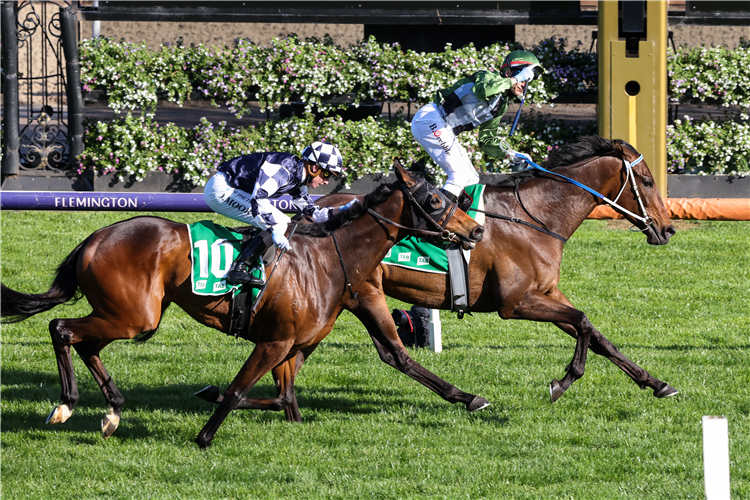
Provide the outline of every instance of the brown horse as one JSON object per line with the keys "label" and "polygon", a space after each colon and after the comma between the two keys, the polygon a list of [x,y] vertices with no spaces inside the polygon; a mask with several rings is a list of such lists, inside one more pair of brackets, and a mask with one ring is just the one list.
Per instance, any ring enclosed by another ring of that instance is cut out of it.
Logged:
{"label": "brown horse", "polygon": [[[561,381],[553,380],[550,385],[551,401],[555,402],[573,382],[583,376],[588,349],[609,359],[642,388],[651,388],[658,399],[674,395],[678,392],[667,383],[656,379],[621,353],[607,338],[594,328],[584,313],[576,309],[558,288],[564,243],[584,221],[601,199],[555,175],[531,170],[514,175],[499,185],[486,187],[484,197],[486,216],[484,238],[472,252],[469,269],[470,308],[474,312],[497,312],[502,319],[522,319],[553,323],[576,340],[575,354]],[[634,162],[640,155],[632,146],[621,140],[611,141],[597,137],[584,137],[578,143],[552,152],[542,167],[575,180],[613,200],[623,193],[618,202],[625,210],[637,214],[641,212],[639,196],[646,212],[640,220],[625,212],[624,216],[646,235],[648,244],[665,245],[675,232],[647,164],[643,160],[632,167],[634,186],[628,183],[627,162]],[[397,330],[385,302],[386,295],[408,303],[435,309],[451,309],[450,290],[446,275],[420,272],[400,267],[381,264],[363,286],[357,287],[358,298],[348,297],[343,306],[354,313],[368,330],[382,360],[412,376],[408,366],[411,361],[398,336]],[[320,205],[337,206],[349,200],[349,195],[335,194],[317,200]],[[429,385],[421,378],[413,377],[447,399],[455,388]],[[287,420],[299,420],[294,401],[287,410]]]}
{"label": "brown horse", "polygon": [[[270,280],[244,338],[257,345],[224,395],[216,398],[221,403],[197,437],[199,446],[208,447],[221,424],[234,407],[282,410],[291,402],[296,364],[329,334],[352,287],[359,288],[375,270],[389,249],[416,226],[435,227],[435,233],[469,248],[482,239],[483,228],[462,211],[456,210],[436,188],[396,165],[397,182],[379,187],[346,212],[326,223],[299,226],[292,240],[293,249],[276,261],[278,277]],[[49,326],[62,385],[62,403],[51,412],[48,423],[65,422],[79,400],[70,351],[72,345],[93,375],[111,408],[102,421],[102,436],[109,437],[118,426],[124,399],[99,358],[99,351],[114,340],[153,336],[167,307],[174,302],[198,322],[227,333],[230,327],[230,296],[202,296],[191,293],[191,246],[186,225],[155,217],[136,217],[96,231],[74,249],[59,266],[51,288],[43,294],[23,294],[2,286],[1,316],[7,321],[19,321],[85,295],[93,310],[86,318],[54,319]],[[277,399],[243,399],[246,393],[271,369],[280,381]],[[471,410],[486,406],[487,400],[462,392],[456,397]],[[335,229],[336,240],[329,237]]]}

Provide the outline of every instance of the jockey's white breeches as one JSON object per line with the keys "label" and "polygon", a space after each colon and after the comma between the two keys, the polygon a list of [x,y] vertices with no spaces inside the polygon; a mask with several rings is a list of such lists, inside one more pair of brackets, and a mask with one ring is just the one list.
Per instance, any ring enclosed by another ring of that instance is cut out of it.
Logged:
{"label": "jockey's white breeches", "polygon": [[[284,232],[290,221],[289,217],[278,209],[267,199],[255,200],[258,207],[258,214],[253,217],[252,203],[253,197],[246,192],[233,187],[228,184],[224,173],[219,172],[210,178],[204,189],[204,198],[209,207],[216,212],[249,225],[259,228]],[[263,219],[263,213],[271,215],[276,224],[272,226]]]}
{"label": "jockey's white breeches", "polygon": [[459,197],[464,187],[479,183],[479,177],[465,149],[460,143],[452,128],[446,123],[444,113],[441,107],[433,102],[422,107],[415,115],[411,123],[411,128],[414,138],[421,144],[432,159],[449,175],[443,188]]}

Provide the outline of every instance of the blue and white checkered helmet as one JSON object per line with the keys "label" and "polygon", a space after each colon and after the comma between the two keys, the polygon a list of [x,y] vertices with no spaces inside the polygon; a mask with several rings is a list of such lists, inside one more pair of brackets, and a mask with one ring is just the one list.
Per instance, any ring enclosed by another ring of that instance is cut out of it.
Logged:
{"label": "blue and white checkered helmet", "polygon": [[343,158],[338,148],[330,143],[321,141],[316,141],[311,145],[306,147],[302,154],[302,158],[320,166],[321,168],[330,171],[335,177],[341,173],[343,165]]}

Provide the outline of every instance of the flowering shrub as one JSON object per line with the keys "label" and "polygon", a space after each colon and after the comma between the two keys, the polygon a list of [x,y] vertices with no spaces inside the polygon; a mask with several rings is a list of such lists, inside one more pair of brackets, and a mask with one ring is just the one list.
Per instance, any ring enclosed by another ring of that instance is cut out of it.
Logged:
{"label": "flowering shrub", "polygon": [[[285,38],[274,38],[268,46],[256,45],[247,40],[238,40],[233,48],[210,50],[203,46],[164,45],[157,50],[127,42],[115,42],[109,38],[81,41],[80,46],[84,90],[106,89],[112,109],[154,109],[159,97],[182,103],[194,88],[215,103],[225,102],[238,117],[247,112],[247,101],[260,101],[264,108],[274,103],[304,101],[310,107],[321,104],[336,96],[350,95],[355,103],[366,101],[426,102],[431,100],[436,90],[447,87],[460,78],[481,69],[496,70],[513,46],[498,43],[479,50],[471,44],[455,50],[449,43],[441,53],[404,52],[398,44],[382,44],[371,37],[347,49],[337,46],[330,37],[300,40],[295,34]],[[733,52],[724,47],[709,48],[684,46],[668,57],[669,91],[673,103],[692,99],[720,102],[724,105],[750,106],[750,42],[743,40]],[[597,88],[597,54],[584,52],[580,41],[569,50],[563,38],[548,38],[531,48],[547,71],[543,77],[531,83],[526,102],[541,105],[564,93],[595,93]]]}
{"label": "flowering shrub", "polygon": [[741,114],[742,122],[733,121],[717,122],[706,119],[696,121],[687,116],[682,120],[676,120],[674,125],[667,128],[668,171],[672,173],[725,174],[736,174],[747,175],[750,171],[750,125],[747,114]]}
{"label": "flowering shrub", "polygon": [[83,40],[79,45],[82,88],[86,91],[102,88],[106,90],[110,107],[116,111],[124,109],[141,109],[154,111],[159,97],[180,104],[187,99],[192,89],[189,67],[195,64],[196,57],[195,51],[178,45],[173,47],[163,46],[157,51],[152,50],[144,43],[137,45],[127,42],[116,43],[106,37],[92,40]]}
{"label": "flowering shrub", "polygon": [[719,102],[724,106],[739,105],[745,108],[750,107],[750,42],[742,39],[736,50],[730,50],[725,46],[709,48],[681,46],[675,54],[668,57],[668,73],[670,81],[669,91],[672,103],[687,99],[696,99],[702,102],[711,101]]}
{"label": "flowering shrub", "polygon": [[[246,113],[248,101],[259,101],[263,110],[274,103],[304,101],[310,109],[340,95],[350,95],[355,105],[364,101],[429,102],[439,89],[449,86],[458,79],[482,69],[497,70],[505,57],[514,47],[501,43],[477,50],[472,44],[455,50],[449,43],[441,53],[404,52],[398,44],[381,44],[371,37],[346,50],[339,47],[329,38],[300,40],[295,34],[282,39],[274,38],[268,46],[258,46],[247,40],[239,39],[233,48],[210,50],[202,45],[188,48],[181,45],[163,45],[157,50],[125,42],[118,43],[109,38],[81,41],[82,79],[85,91],[102,88],[107,91],[110,107],[116,110],[141,108],[153,110],[159,97],[164,93],[172,102],[183,103],[194,89],[214,103],[225,102],[231,111],[240,116]],[[532,82],[527,97],[528,103],[545,104],[562,92],[595,91],[596,56],[580,51],[580,45],[567,52],[564,39],[548,39],[532,49],[550,72]]]}
{"label": "flowering shrub", "polygon": [[[445,174],[428,156],[412,136],[409,124],[403,120],[381,121],[371,117],[360,121],[343,121],[339,116],[330,116],[316,122],[312,116],[237,128],[227,127],[224,122],[216,126],[204,119],[193,129],[177,127],[172,123],[160,126],[149,117],[135,118],[129,114],[122,118],[116,118],[109,122],[87,121],[85,127],[86,150],[79,157],[79,173],[89,170],[101,175],[115,172],[121,180],[132,175],[138,181],[142,180],[148,171],[155,170],[180,174],[195,185],[202,185],[208,178],[211,171],[224,161],[239,155],[262,151],[300,152],[314,140],[324,140],[337,144],[345,159],[343,178],[350,181],[368,174],[389,172],[396,157],[406,166],[416,162],[423,164],[425,173],[433,179],[443,181]],[[595,133],[595,125],[577,126],[564,126],[561,120],[553,120],[538,113],[532,113],[520,121],[517,131],[507,142],[512,148],[531,154],[535,159],[543,160],[552,148],[575,140],[577,136]],[[496,172],[508,171],[511,166],[509,160],[486,158],[478,146],[477,132],[462,134],[462,141],[474,163],[481,171]],[[510,128],[507,124],[501,135],[507,136]]]}

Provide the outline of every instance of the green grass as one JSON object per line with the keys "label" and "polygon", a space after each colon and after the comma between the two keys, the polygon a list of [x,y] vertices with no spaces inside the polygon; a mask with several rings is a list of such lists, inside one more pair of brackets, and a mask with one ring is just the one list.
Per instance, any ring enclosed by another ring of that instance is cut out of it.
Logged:
{"label": "green grass", "polygon": [[[225,389],[249,354],[253,345],[201,326],[175,307],[169,309],[158,334],[146,344],[119,341],[106,348],[101,356],[126,400],[120,427],[110,439],[102,440],[98,423],[107,409],[101,393],[81,361],[73,355],[81,398],[72,418],[62,425],[43,424],[61,391],[47,326],[52,318],[86,315],[89,305],[63,306],[18,324],[2,326],[2,495],[8,498],[60,499],[115,498],[359,498],[648,499],[703,498],[701,416],[722,414],[729,418],[732,497],[750,498],[750,265],[750,223],[728,222],[685,223],[667,247],[649,247],[644,238],[605,221],[587,221],[567,244],[560,288],[624,354],[681,392],[663,401],[640,389],[612,364],[590,353],[585,376],[552,406],[546,386],[560,376],[573,355],[574,341],[551,325],[501,320],[495,315],[481,314],[461,320],[443,313],[443,353],[412,349],[413,358],[463,390],[482,395],[493,403],[484,411],[469,414],[462,405],[450,405],[419,384],[381,362],[362,326],[347,312],[299,373],[297,391],[304,423],[288,425],[280,412],[234,411],[220,429],[210,450],[199,450],[193,440],[212,413],[212,405],[191,395],[210,383]],[[98,228],[129,216],[115,213],[2,212],[2,283],[23,292],[46,291],[55,267],[79,241]],[[250,392],[254,395],[274,395],[272,380],[267,376]],[[207,216],[202,214],[164,214],[187,223]]]}

